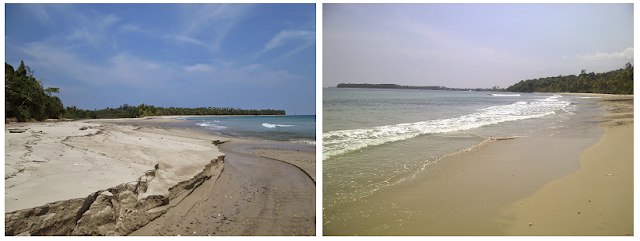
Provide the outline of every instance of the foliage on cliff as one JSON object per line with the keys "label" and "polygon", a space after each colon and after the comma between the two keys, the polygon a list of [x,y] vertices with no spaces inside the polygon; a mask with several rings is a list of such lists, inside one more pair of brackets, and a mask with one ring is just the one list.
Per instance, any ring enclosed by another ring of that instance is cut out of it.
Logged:
{"label": "foliage on cliff", "polygon": [[34,119],[40,121],[50,118],[60,118],[64,113],[63,104],[59,98],[50,94],[54,93],[58,93],[59,88],[44,88],[41,80],[37,80],[33,76],[33,71],[22,62],[16,71],[12,66],[5,62],[5,114],[7,118],[15,118],[19,121],[26,121]]}
{"label": "foliage on cliff", "polygon": [[507,91],[518,92],[563,92],[586,93],[622,94],[633,94],[633,65],[627,63],[625,67],[620,69],[598,74],[592,72],[587,74],[585,69],[579,76],[573,75],[541,78],[537,79],[523,80],[507,88]]}

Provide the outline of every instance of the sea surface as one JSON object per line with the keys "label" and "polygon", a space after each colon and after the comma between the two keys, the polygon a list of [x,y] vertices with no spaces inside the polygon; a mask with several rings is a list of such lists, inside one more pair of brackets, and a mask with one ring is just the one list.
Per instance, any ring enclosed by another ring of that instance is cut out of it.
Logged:
{"label": "sea surface", "polygon": [[[323,216],[324,234],[337,234],[330,228],[340,226],[348,231],[349,224],[364,223],[376,223],[384,229],[386,220],[373,220],[375,215],[352,211],[356,207],[374,205],[380,200],[370,200],[370,196],[382,197],[397,185],[417,177],[446,171],[446,165],[436,165],[447,161],[446,157],[465,152],[499,139],[526,138],[538,135],[551,136],[555,134],[588,131],[602,121],[599,114],[606,110],[595,102],[580,96],[537,93],[515,93],[459,91],[324,88],[323,93],[323,132],[322,136],[323,156]],[[378,210],[378,206],[359,209],[362,210]],[[596,109],[601,112],[587,111],[583,113],[582,109]],[[397,213],[397,217],[407,214]]]}
{"label": "sea surface", "polygon": [[191,121],[187,123],[171,124],[192,129],[201,130],[205,130],[213,134],[253,139],[268,140],[314,144],[316,140],[316,119],[315,115],[287,115],[285,116],[205,116],[183,117],[177,119]]}

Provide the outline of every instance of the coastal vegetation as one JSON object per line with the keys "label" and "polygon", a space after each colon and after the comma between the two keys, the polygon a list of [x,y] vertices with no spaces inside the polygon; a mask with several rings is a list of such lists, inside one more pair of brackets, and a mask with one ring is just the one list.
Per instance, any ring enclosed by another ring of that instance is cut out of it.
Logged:
{"label": "coastal vegetation", "polygon": [[621,94],[633,94],[633,64],[627,63],[624,68],[603,73],[596,73],[592,72],[588,73],[583,69],[580,75],[572,75],[540,78],[536,79],[523,80],[505,89],[501,89],[497,86],[490,88],[450,88],[443,86],[413,86],[393,84],[346,83],[339,83],[336,88],[359,88],[382,89],[407,89],[430,90],[465,91],[498,91],[521,92],[561,92],[584,93]]}
{"label": "coastal vegetation", "polygon": [[51,94],[55,93],[59,93],[59,88],[44,88],[42,80],[37,80],[33,76],[33,71],[22,62],[16,71],[12,66],[5,62],[5,115],[7,119],[15,118],[18,122],[32,121],[30,120],[42,121],[48,119],[53,119],[68,118],[72,119],[95,118],[132,118],[148,116],[177,115],[286,115],[285,110],[259,109],[250,109],[246,110],[226,107],[222,108],[218,107],[205,107],[193,108],[171,107],[167,108],[150,105],[141,104],[138,106],[131,106],[124,104],[117,108],[112,108],[88,110],[84,110],[80,109],[75,106],[69,106],[65,108],[60,98]]}
{"label": "coastal vegetation", "polygon": [[232,108],[207,107],[193,108],[172,107],[166,108],[142,104],[138,106],[129,106],[128,104],[124,104],[117,108],[109,108],[98,110],[85,110],[79,109],[75,106],[67,107],[64,116],[66,118],[132,118],[148,116],[181,115],[286,115],[285,110],[260,109],[262,110],[251,109],[247,110]]}
{"label": "coastal vegetation", "polygon": [[627,63],[624,68],[603,73],[588,73],[583,69],[578,76],[574,75],[540,78],[537,79],[523,80],[507,88],[506,91],[517,92],[562,92],[585,93],[621,94],[633,94],[633,64]]}
{"label": "coastal vegetation", "polygon": [[7,118],[15,118],[19,121],[26,121],[32,119],[40,121],[50,118],[60,118],[64,112],[63,105],[60,99],[51,93],[59,93],[59,88],[44,88],[41,80],[37,80],[33,76],[33,71],[21,61],[21,63],[17,70],[7,63],[5,63],[5,114]]}

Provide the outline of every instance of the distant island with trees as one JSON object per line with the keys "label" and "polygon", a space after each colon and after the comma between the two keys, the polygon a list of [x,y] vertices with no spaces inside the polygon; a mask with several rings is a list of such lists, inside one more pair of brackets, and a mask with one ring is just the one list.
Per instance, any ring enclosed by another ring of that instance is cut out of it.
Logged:
{"label": "distant island with trees", "polygon": [[414,86],[391,84],[346,83],[339,83],[336,88],[361,88],[384,89],[404,89],[427,90],[464,91],[498,91],[521,92],[560,92],[583,93],[623,94],[633,94],[633,64],[627,63],[624,68],[603,73],[597,73],[592,72],[587,74],[585,69],[582,70],[579,76],[573,75],[541,78],[535,79],[523,80],[505,89],[501,89],[497,86],[490,88],[450,88],[443,86]]}
{"label": "distant island with trees", "polygon": [[450,88],[443,86],[414,86],[391,84],[379,84],[357,83],[341,83],[337,85],[337,88],[363,88],[386,89],[404,89],[427,90],[435,90],[458,91],[485,91],[496,90],[499,88],[496,86],[490,89],[488,88]]}
{"label": "distant island with trees", "polygon": [[59,93],[59,88],[48,88],[44,89],[42,82],[33,77],[33,71],[21,61],[20,65],[16,71],[12,66],[5,62],[5,116],[7,120],[15,118],[18,122],[33,121],[31,120],[42,121],[48,119],[57,119],[66,118],[73,119],[96,118],[133,118],[147,116],[178,115],[286,115],[285,110],[259,109],[261,110],[251,109],[247,110],[232,108],[209,107],[191,108],[172,107],[166,108],[142,104],[138,106],[131,106],[124,104],[117,108],[109,108],[98,110],[83,110],[73,106],[64,108],[62,101],[56,96],[51,95],[54,93]]}

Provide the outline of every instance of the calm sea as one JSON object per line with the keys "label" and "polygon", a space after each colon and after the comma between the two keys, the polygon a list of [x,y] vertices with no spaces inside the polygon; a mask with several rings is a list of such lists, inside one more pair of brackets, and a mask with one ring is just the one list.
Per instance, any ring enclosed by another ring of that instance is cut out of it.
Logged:
{"label": "calm sea", "polygon": [[222,116],[184,117],[179,119],[191,121],[191,123],[181,123],[178,125],[192,129],[205,130],[215,134],[255,139],[306,143],[311,144],[315,144],[316,136],[316,119],[315,115],[289,115],[285,116]]}
{"label": "calm sea", "polygon": [[355,205],[369,205],[368,196],[382,193],[396,185],[421,175],[428,175],[441,170],[433,167],[435,163],[446,162],[446,156],[472,149],[495,138],[524,138],[542,133],[552,136],[554,132],[575,131],[599,121],[599,112],[580,112],[581,108],[603,108],[596,103],[577,96],[565,96],[553,94],[445,91],[324,88],[323,93],[323,221],[325,226],[339,222],[353,222],[353,214],[349,216],[348,207]]}

